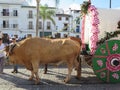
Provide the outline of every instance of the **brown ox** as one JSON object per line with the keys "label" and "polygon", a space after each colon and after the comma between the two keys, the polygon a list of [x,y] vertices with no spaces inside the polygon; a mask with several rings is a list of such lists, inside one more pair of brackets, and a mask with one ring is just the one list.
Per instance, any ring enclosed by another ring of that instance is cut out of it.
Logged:
{"label": "brown ox", "polygon": [[[74,37],[70,36],[72,37],[69,37],[70,39],[78,42],[81,47],[82,43],[82,42],[80,38]],[[81,73],[81,60],[78,54],[77,60],[80,62],[79,65],[80,71]],[[47,64],[46,64],[45,63],[44,74],[48,74],[47,73],[48,68],[47,70],[48,66]]]}
{"label": "brown ox", "polygon": [[76,66],[77,70],[77,78],[80,78],[80,73],[79,64],[77,60],[76,60],[78,55],[80,52],[80,47],[79,43],[74,41],[69,38],[63,39],[52,39],[40,38],[34,37],[36,38],[29,38],[19,42],[18,44],[12,45],[6,47],[6,53],[8,54],[9,58],[12,63],[20,64],[24,65],[27,69],[31,71],[31,75],[29,79],[32,80],[34,77],[35,75],[35,84],[38,84],[39,82],[39,78],[38,73],[39,65],[42,64],[55,63],[62,62],[66,62],[68,66],[68,74],[64,81],[66,83],[70,80],[71,76],[71,73],[74,66]]}

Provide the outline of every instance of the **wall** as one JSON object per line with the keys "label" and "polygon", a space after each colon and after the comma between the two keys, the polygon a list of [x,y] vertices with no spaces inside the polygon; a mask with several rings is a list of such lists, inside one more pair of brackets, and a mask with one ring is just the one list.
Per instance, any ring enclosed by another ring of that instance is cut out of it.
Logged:
{"label": "wall", "polygon": [[[117,24],[120,19],[120,9],[103,9],[99,8],[98,11],[99,15],[98,16],[100,22],[99,27],[100,32],[98,36],[100,37],[98,37],[99,39],[99,40],[104,37],[105,37],[105,32],[109,32],[117,30]],[[84,34],[85,38],[85,43],[89,43],[90,35],[91,32],[90,32],[89,28],[91,27],[90,18],[89,19],[90,15],[89,13],[87,16],[86,14],[85,28],[85,36]]]}

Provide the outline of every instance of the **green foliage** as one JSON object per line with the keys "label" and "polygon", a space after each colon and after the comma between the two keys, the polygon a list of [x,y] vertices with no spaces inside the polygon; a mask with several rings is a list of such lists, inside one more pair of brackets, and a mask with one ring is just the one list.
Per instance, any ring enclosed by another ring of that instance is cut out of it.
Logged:
{"label": "green foliage", "polygon": [[80,24],[80,17],[76,17],[76,19],[74,21],[77,23],[75,24]]}
{"label": "green foliage", "polygon": [[85,15],[86,14],[87,14],[89,6],[91,3],[88,1],[84,1],[82,5],[81,6],[81,16]]}
{"label": "green foliage", "polygon": [[40,9],[40,16],[42,17],[43,21],[47,20],[47,19],[52,21],[52,22],[55,26],[55,22],[52,16],[55,16],[55,11],[48,8],[50,7],[46,6],[42,6],[41,4]]}
{"label": "green foliage", "polygon": [[42,6],[41,4],[39,11],[40,9],[40,15],[43,21],[43,26],[42,37],[44,37],[44,29],[45,25],[44,27],[45,23],[45,20],[49,20],[52,21],[52,22],[55,26],[55,20],[54,22],[53,16],[55,16],[55,10],[50,9],[48,6]]}
{"label": "green foliage", "polygon": [[114,37],[118,37],[118,34],[120,34],[120,30],[116,30],[118,31],[110,32],[105,32],[105,37],[100,39],[97,43],[98,45],[99,43],[99,45],[104,43],[105,41],[110,39]]}

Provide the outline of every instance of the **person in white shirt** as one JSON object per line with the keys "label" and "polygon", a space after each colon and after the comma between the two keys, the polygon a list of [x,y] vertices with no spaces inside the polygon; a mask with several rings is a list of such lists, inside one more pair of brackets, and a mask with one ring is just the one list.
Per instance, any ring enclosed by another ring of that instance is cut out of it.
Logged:
{"label": "person in white shirt", "polygon": [[3,49],[5,48],[5,46],[2,42],[2,38],[0,38],[0,74],[4,73],[3,72],[4,66],[4,61],[5,59],[4,60],[5,54],[5,53]]}

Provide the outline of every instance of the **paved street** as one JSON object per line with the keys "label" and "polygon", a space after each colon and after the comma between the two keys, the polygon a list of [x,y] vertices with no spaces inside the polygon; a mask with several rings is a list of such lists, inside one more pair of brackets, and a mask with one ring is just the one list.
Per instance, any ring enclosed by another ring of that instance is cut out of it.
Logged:
{"label": "paved street", "polygon": [[39,75],[41,79],[40,84],[38,85],[34,85],[34,81],[30,81],[28,80],[30,73],[30,72],[23,67],[21,65],[19,68],[19,72],[18,74],[14,74],[10,72],[13,70],[13,67],[9,65],[10,66],[5,66],[4,72],[5,73],[0,75],[0,90],[120,90],[120,84],[107,84],[99,80],[94,74],[92,69],[86,66],[83,66],[82,69],[82,75],[81,80],[76,80],[74,76],[75,76],[76,72],[77,71],[73,70],[72,77],[72,78],[69,84],[64,84],[63,80],[65,77],[67,73],[67,71],[66,67],[62,65],[57,67],[53,66],[50,65],[48,70],[48,74],[43,74],[43,67],[40,67],[39,71]]}

